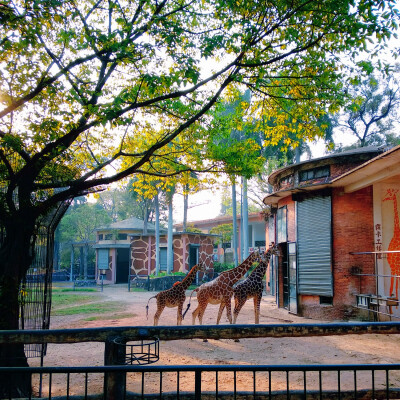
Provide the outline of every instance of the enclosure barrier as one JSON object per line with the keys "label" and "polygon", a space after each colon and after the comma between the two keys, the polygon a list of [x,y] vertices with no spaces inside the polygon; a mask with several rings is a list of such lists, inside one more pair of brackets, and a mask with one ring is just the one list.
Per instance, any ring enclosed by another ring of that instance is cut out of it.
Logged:
{"label": "enclosure barrier", "polygon": [[0,331],[0,343],[64,343],[105,342],[105,367],[64,367],[0,368],[0,374],[30,374],[33,389],[27,398],[38,398],[38,381],[42,382],[41,398],[52,399],[105,399],[110,400],[133,399],[192,399],[196,400],[221,399],[225,400],[302,399],[400,399],[400,364],[312,365],[198,365],[194,366],[116,365],[127,350],[119,344],[151,339],[156,337],[160,340],[256,338],[265,337],[293,337],[359,334],[400,334],[400,323],[396,322],[380,323],[350,323],[314,324],[188,326],[126,327],[39,331]]}

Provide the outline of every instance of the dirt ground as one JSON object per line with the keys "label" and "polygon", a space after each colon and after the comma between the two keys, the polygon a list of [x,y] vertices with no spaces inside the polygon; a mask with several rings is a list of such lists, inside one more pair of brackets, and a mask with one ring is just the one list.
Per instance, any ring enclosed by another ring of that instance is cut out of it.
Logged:
{"label": "dirt ground", "polygon": [[[204,342],[200,339],[165,342],[160,342],[160,360],[154,365],[181,365],[210,364],[215,365],[232,364],[255,365],[344,364],[376,363],[385,364],[400,363],[399,335],[368,335],[333,336],[329,337],[277,338],[242,339],[238,342],[231,340],[211,340]],[[153,316],[156,310],[155,298],[151,300],[148,320],[146,316],[146,305],[149,298],[156,292],[128,292],[127,285],[105,286],[103,292],[97,292],[96,301],[114,301],[123,305],[123,309],[105,319],[86,321],[84,315],[64,316],[53,316],[51,320],[51,329],[85,328],[119,326],[148,326],[153,324]],[[80,343],[82,344],[49,345],[44,361],[44,366],[94,366],[103,365],[104,344],[95,343]],[[260,324],[314,323],[329,322],[301,318],[276,307],[274,299],[269,296],[264,296],[261,305]],[[253,302],[249,300],[242,309],[237,320],[237,324],[254,324]],[[176,325],[176,308],[170,309],[166,308],[161,316],[159,325]],[[218,310],[218,305],[208,305],[202,324],[215,324]],[[251,383],[248,376],[238,377],[237,390],[246,390]],[[181,383],[188,391],[194,384],[193,375],[181,376]],[[191,307],[182,325],[191,325],[191,314],[198,304],[193,295]],[[224,385],[232,387],[232,376],[227,376],[220,382],[220,390],[224,390]],[[400,387],[400,374],[391,376],[391,386]],[[276,387],[286,386],[285,376],[275,379]],[[164,379],[163,389],[173,389],[175,385]],[[302,377],[293,377],[290,384],[295,386],[298,380],[300,389]],[[100,386],[102,381],[100,377],[92,379],[91,385]],[[132,386],[130,390],[138,390],[140,383],[132,379]],[[347,380],[353,384],[354,378],[351,374],[348,378],[341,379],[343,386]],[[39,365],[39,359],[30,359],[30,366]],[[335,386],[335,378],[329,377],[323,383],[332,380],[331,384]],[[220,323],[228,323],[225,312]],[[158,385],[156,376],[151,385]],[[312,385],[313,379],[307,379],[308,385]],[[356,379],[362,379],[361,373]]]}

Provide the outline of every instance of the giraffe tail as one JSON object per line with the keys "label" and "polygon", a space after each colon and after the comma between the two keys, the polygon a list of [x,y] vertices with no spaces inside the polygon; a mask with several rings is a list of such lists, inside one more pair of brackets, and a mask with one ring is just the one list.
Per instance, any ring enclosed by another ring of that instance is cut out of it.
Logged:
{"label": "giraffe tail", "polygon": [[191,303],[191,298],[193,294],[193,293],[198,291],[198,288],[197,288],[193,290],[190,296],[189,301],[189,302],[185,311],[182,315],[182,318],[183,320],[186,314],[190,308],[191,304],[190,301]]}
{"label": "giraffe tail", "polygon": [[146,317],[148,320],[148,313],[149,307],[149,303],[152,298],[156,298],[156,296],[151,296],[153,297],[150,297],[146,306]]}

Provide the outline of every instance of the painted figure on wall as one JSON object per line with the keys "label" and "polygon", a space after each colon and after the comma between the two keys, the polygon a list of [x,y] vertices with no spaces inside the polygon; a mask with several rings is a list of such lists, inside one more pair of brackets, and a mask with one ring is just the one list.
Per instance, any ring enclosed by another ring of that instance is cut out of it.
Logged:
{"label": "painted figure on wall", "polygon": [[[391,239],[388,247],[388,251],[393,251],[400,250],[400,228],[398,211],[397,200],[397,194],[400,190],[398,189],[389,188],[383,200],[384,201],[392,201],[394,209],[394,224],[393,235]],[[400,270],[400,253],[387,253],[387,261],[390,267],[391,271],[391,280],[389,294],[391,297],[395,295],[396,298],[398,298],[398,289]],[[395,293],[393,293],[394,281],[396,281],[395,289]]]}

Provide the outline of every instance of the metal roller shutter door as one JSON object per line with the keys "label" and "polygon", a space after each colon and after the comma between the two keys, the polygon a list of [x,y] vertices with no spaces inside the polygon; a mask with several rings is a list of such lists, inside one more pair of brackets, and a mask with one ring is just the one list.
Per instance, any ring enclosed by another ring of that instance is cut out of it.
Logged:
{"label": "metal roller shutter door", "polygon": [[333,297],[332,271],[331,266],[331,196],[319,197],[308,198],[297,203],[298,260],[298,293],[305,294]]}

